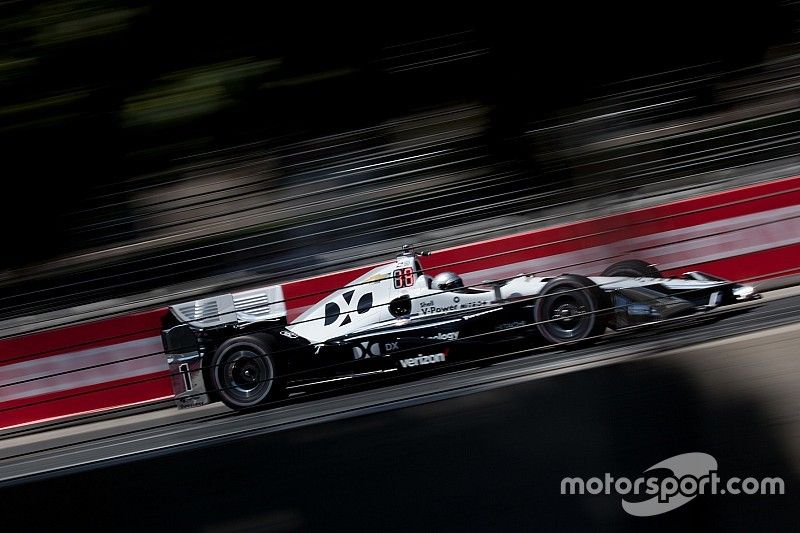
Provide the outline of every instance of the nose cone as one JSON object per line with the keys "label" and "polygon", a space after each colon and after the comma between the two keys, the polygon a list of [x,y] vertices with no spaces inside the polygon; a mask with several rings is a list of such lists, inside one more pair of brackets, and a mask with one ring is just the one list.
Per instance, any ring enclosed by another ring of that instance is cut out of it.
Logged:
{"label": "nose cone", "polygon": [[732,292],[734,296],[737,301],[743,301],[760,299],[761,295],[755,291],[755,289],[753,286],[740,284],[735,284],[733,288]]}

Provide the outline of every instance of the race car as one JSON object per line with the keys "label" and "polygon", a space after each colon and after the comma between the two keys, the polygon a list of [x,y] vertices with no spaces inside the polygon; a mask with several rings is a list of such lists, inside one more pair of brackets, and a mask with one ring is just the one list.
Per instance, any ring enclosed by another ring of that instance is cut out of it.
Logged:
{"label": "race car", "polygon": [[700,272],[688,272],[681,278],[664,278],[656,267],[638,259],[614,263],[598,276],[567,274],[545,277],[524,274],[508,279],[487,281],[477,286],[466,286],[454,272],[442,272],[433,278],[425,274],[419,259],[428,253],[417,253],[407,245],[393,262],[375,268],[316,303],[289,323],[282,289],[276,285],[185,302],[171,306],[162,334],[178,405],[183,407],[202,404],[218,399],[234,410],[250,409],[269,401],[286,398],[290,391],[315,384],[387,372],[402,372],[481,357],[532,345],[585,345],[601,337],[608,329],[621,330],[702,313],[716,307],[760,297],[753,288]]}

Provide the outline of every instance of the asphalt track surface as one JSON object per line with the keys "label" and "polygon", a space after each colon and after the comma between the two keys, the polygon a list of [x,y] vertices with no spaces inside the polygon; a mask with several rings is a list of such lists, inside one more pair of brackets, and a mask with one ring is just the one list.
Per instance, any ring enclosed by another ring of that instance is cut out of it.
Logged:
{"label": "asphalt track surface", "polygon": [[[391,530],[592,527],[599,529],[768,526],[775,531],[796,524],[797,464],[786,450],[798,445],[775,428],[782,420],[741,395],[712,402],[700,387],[702,376],[670,362],[673,353],[691,353],[692,347],[717,340],[724,345],[705,349],[723,365],[743,334],[760,335],[798,321],[800,296],[776,293],[768,301],[754,302],[714,323],[614,338],[586,349],[540,351],[475,368],[292,398],[287,404],[254,413],[236,414],[218,404],[182,411],[173,408],[84,424],[5,431],[0,442],[0,501],[25,529],[54,531],[87,527],[181,531],[250,531],[371,527]],[[563,476],[614,473],[634,477],[663,458],[691,451],[711,452],[723,466],[749,476],[780,475],[786,480],[786,496],[709,497],[647,522],[633,521],[619,509],[619,496],[579,497],[559,495],[559,481]],[[789,417],[800,403],[791,395]],[[758,356],[743,365],[759,365]]]}

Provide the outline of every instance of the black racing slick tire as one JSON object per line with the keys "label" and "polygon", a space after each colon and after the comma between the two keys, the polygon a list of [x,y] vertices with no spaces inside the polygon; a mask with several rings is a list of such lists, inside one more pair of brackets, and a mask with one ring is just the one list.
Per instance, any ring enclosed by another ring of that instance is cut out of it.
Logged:
{"label": "black racing slick tire", "polygon": [[604,332],[607,326],[610,306],[610,298],[594,282],[583,276],[567,274],[552,279],[544,286],[534,307],[534,316],[539,333],[548,342],[554,344],[569,343],[573,345],[584,344],[592,341]]}
{"label": "black racing slick tire", "polygon": [[272,344],[268,335],[254,334],[229,339],[222,343],[214,353],[207,370],[208,379],[212,389],[224,404],[235,410],[239,410],[252,408],[268,400],[283,397],[284,384],[278,375],[278,364],[272,353]]}
{"label": "black racing slick tire", "polygon": [[603,270],[600,276],[609,277],[636,277],[663,278],[662,273],[654,266],[642,260],[626,260],[615,263]]}

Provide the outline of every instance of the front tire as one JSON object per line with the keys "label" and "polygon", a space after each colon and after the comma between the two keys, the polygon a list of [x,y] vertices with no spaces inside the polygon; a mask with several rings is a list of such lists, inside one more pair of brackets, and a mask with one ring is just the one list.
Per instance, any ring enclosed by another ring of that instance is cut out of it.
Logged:
{"label": "front tire", "polygon": [[539,333],[547,341],[553,344],[570,343],[574,344],[597,336],[605,332],[610,304],[607,295],[588,278],[577,275],[563,275],[549,281],[541,291],[534,308],[534,316]]}
{"label": "front tire", "polygon": [[654,266],[642,260],[625,260],[613,264],[605,269],[600,275],[604,277],[636,277],[663,278],[662,273]]}
{"label": "front tire", "polygon": [[276,378],[277,364],[271,353],[271,344],[267,336],[257,334],[232,338],[222,343],[215,352],[208,369],[209,380],[213,389],[224,404],[235,410],[250,409],[267,400],[280,395],[281,385]]}

